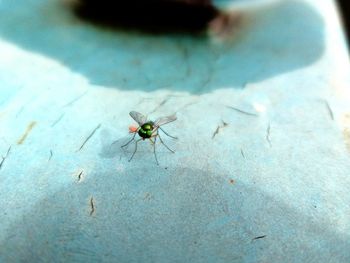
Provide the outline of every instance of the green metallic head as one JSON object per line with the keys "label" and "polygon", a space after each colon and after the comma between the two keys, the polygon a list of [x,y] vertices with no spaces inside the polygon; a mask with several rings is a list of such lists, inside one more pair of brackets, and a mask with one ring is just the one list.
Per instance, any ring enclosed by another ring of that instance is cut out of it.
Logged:
{"label": "green metallic head", "polygon": [[150,138],[152,136],[152,132],[154,128],[153,125],[154,124],[150,122],[146,122],[148,123],[143,124],[140,128],[138,132],[139,136],[143,138],[143,139]]}

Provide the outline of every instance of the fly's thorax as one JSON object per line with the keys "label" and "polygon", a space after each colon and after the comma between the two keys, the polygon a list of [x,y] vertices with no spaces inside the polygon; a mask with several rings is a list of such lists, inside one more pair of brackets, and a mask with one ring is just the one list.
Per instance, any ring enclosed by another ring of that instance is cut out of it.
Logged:
{"label": "fly's thorax", "polygon": [[154,126],[152,122],[148,122],[144,124],[140,127],[140,128],[138,132],[139,136],[143,138],[149,138],[151,137],[153,132]]}

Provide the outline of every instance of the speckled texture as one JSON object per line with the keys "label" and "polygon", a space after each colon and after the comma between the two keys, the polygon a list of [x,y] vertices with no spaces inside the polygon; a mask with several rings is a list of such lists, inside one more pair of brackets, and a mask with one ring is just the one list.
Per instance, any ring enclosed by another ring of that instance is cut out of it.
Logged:
{"label": "speckled texture", "polygon": [[[54,0],[31,0],[23,1],[1,0],[0,5],[0,143],[0,252],[0,262],[338,262],[350,262],[350,146],[349,61],[343,33],[333,1],[281,1],[269,7],[245,11],[245,19],[234,40],[219,41],[202,37],[141,35],[135,32],[117,32],[85,24]],[[151,119],[177,112],[178,121],[163,127],[180,140],[163,137],[177,153],[173,154],[157,144],[159,167],[155,164],[151,144],[143,142],[131,163],[127,162],[133,147],[123,152],[118,146],[128,138],[128,126],[134,123],[128,114],[133,109],[149,115]]]}

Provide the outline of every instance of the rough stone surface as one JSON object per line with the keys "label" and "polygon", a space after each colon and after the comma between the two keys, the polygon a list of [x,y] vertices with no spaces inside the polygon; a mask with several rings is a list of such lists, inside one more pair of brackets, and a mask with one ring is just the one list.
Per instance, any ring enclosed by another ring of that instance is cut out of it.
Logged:
{"label": "rough stone surface", "polygon": [[[278,262],[350,262],[350,147],[349,60],[343,32],[333,0],[279,1],[268,7],[255,7],[241,12],[245,22],[235,31],[235,36],[224,40],[187,35],[152,35],[106,29],[79,20],[66,8],[54,0],[1,0],[0,6],[0,262]],[[120,147],[129,137],[128,126],[135,123],[128,114],[132,109],[148,115],[151,120],[177,112],[178,120],[163,128],[180,139],[174,140],[163,134],[162,139],[177,153],[173,154],[160,144],[156,147],[160,165],[156,166],[150,142],[142,142],[133,160],[128,162],[133,150],[133,144],[123,152]]]}

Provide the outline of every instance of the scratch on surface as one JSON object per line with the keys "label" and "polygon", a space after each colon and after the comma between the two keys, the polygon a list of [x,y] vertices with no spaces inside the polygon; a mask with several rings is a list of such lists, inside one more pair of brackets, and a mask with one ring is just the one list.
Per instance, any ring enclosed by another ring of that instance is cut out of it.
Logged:
{"label": "scratch on surface", "polygon": [[58,119],[54,121],[51,125],[51,127],[53,127],[61,121],[65,114],[66,113],[62,113]]}
{"label": "scratch on surface", "polygon": [[[96,256],[93,251],[88,250],[90,249],[84,248],[79,247],[81,248],[74,247],[76,248],[71,248],[66,250],[67,256],[68,254],[71,258],[73,254],[74,255],[78,255],[81,260],[84,258],[87,259],[84,261],[89,261],[98,262],[98,260]],[[71,241],[70,239],[69,241]],[[95,260],[92,260],[93,259]]]}
{"label": "scratch on surface", "polygon": [[326,106],[328,112],[331,119],[332,120],[334,120],[334,116],[333,111],[329,104],[327,100],[324,100],[324,102]]}
{"label": "scratch on surface", "polygon": [[190,106],[198,103],[198,101],[195,101],[187,103],[175,111],[175,113],[177,113],[185,109]]}
{"label": "scratch on surface", "polygon": [[95,212],[95,208],[94,199],[92,196],[90,199],[90,208],[91,208],[90,212],[90,216],[92,216]]}
{"label": "scratch on surface", "polygon": [[212,138],[213,140],[218,133],[219,133],[220,129],[221,129],[227,126],[229,124],[227,123],[223,121],[222,120],[222,125],[218,125],[215,131],[212,136]]}
{"label": "scratch on surface", "polygon": [[86,90],[86,91],[72,100],[66,104],[61,108],[63,108],[71,106],[86,95],[88,92],[88,90]]}
{"label": "scratch on surface", "polygon": [[252,241],[259,239],[265,238],[267,235],[261,235],[263,236],[258,236],[253,238]]}
{"label": "scratch on surface", "polygon": [[245,158],[245,155],[243,149],[241,147],[240,151],[243,158]]}
{"label": "scratch on surface", "polygon": [[270,138],[270,131],[271,127],[269,122],[266,132],[266,139],[270,146],[271,147],[272,146]]}
{"label": "scratch on surface", "polygon": [[142,199],[147,200],[149,200],[147,201],[151,200],[152,196],[151,193],[147,192],[146,191],[144,198]]}
{"label": "scratch on surface", "polygon": [[85,140],[78,150],[76,151],[80,151],[84,146],[91,138],[95,133],[101,126],[101,124],[98,124],[98,125],[92,132]]}
{"label": "scratch on surface", "polygon": [[149,114],[151,114],[155,112],[167,102],[170,98],[166,98],[162,100]]}
{"label": "scratch on surface", "polygon": [[52,158],[53,156],[53,151],[51,149],[50,151],[50,155],[48,159],[49,162]]}
{"label": "scratch on surface", "polygon": [[10,146],[7,151],[5,155],[6,156],[3,156],[1,161],[0,164],[0,171],[3,165],[11,150],[11,147],[13,146]]}
{"label": "scratch on surface", "polygon": [[221,126],[217,126],[216,130],[215,131],[212,136],[212,138],[213,140],[215,136],[219,133],[220,127]]}
{"label": "scratch on surface", "polygon": [[37,123],[34,121],[32,121],[27,127],[25,132],[20,138],[17,143],[19,145],[23,144],[23,142],[24,142],[31,131]]}
{"label": "scratch on surface", "polygon": [[75,178],[76,178],[78,184],[79,183],[84,179],[84,176],[85,174],[83,169],[80,169],[76,171],[71,175]]}
{"label": "scratch on surface", "polygon": [[151,100],[153,99],[151,98],[144,97],[140,99],[138,103],[138,105],[144,102],[144,101]]}
{"label": "scratch on surface", "polygon": [[245,111],[235,107],[231,106],[226,106],[226,107],[231,109],[235,111],[245,115],[257,117],[258,115],[258,114]]}
{"label": "scratch on surface", "polygon": [[79,174],[78,173],[77,177],[78,180],[76,181],[80,182],[82,178],[83,172],[85,171],[81,170]]}

